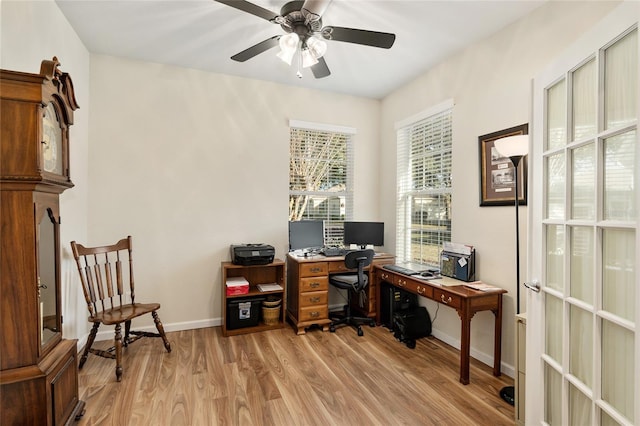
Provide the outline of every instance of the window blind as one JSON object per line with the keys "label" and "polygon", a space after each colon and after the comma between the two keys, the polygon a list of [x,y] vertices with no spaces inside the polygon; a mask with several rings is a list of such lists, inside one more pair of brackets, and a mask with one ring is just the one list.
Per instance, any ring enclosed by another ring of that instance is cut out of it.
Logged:
{"label": "window blind", "polygon": [[343,246],[343,221],[352,219],[353,191],[352,175],[353,163],[353,137],[355,130],[350,128],[302,122],[292,121],[290,125],[289,217],[289,221],[306,220],[323,220],[325,224],[325,246]]}
{"label": "window blind", "polygon": [[453,101],[448,101],[440,105],[397,124],[397,216],[396,230],[397,234],[396,255],[399,261],[417,262],[435,266],[439,264],[439,255],[443,242],[451,240],[451,198],[452,194],[451,181],[452,155],[452,119]]}

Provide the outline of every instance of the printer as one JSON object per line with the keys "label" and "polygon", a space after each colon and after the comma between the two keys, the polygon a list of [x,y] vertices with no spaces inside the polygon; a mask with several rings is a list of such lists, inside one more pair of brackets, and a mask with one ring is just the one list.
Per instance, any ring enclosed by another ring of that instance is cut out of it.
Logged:
{"label": "printer", "polygon": [[255,244],[234,244],[230,246],[230,252],[232,263],[234,264],[246,266],[255,265],[265,265],[273,262],[275,254],[275,250],[273,246],[261,243]]}

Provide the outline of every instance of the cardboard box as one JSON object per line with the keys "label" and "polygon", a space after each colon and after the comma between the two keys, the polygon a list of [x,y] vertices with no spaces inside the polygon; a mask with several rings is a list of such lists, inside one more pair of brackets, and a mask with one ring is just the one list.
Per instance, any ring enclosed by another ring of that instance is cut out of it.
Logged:
{"label": "cardboard box", "polygon": [[243,277],[228,277],[226,283],[226,292],[227,296],[244,295],[249,293],[249,282]]}

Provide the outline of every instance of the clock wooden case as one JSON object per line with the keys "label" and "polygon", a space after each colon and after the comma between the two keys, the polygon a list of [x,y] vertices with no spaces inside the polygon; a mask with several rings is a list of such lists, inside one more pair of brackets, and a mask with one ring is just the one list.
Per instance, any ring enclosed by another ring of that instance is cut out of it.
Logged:
{"label": "clock wooden case", "polygon": [[82,415],[85,406],[78,396],[77,340],[62,337],[59,194],[73,186],[69,172],[69,127],[73,122],[73,112],[77,107],[71,77],[59,69],[60,62],[55,58],[42,61],[39,74],[0,70],[0,116],[2,120],[0,135],[0,193],[1,201],[0,268],[0,405],[0,425],[56,425],[70,422]]}

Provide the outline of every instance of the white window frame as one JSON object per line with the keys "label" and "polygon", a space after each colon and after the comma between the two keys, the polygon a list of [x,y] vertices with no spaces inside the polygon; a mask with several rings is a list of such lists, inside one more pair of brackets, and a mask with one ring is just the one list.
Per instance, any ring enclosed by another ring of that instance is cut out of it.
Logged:
{"label": "white window frame", "polygon": [[[454,101],[450,99],[419,113],[400,121],[395,124],[397,139],[397,172],[396,259],[400,262],[414,262],[427,264],[431,266],[439,266],[438,256],[434,253],[427,254],[421,249],[421,256],[412,256],[412,231],[415,231],[412,222],[413,204],[412,200],[421,197],[435,197],[441,200],[449,200],[445,209],[449,225],[448,230],[423,231],[425,235],[429,235],[431,240],[442,241],[451,241],[451,202],[452,190],[451,181],[452,159],[452,126]],[[443,162],[440,169],[440,179],[448,183],[437,187],[423,188],[414,188],[415,173],[411,168],[412,154],[415,158],[426,153],[424,151],[412,152],[411,147],[411,132],[419,129],[424,130],[425,125],[434,123],[438,126],[423,139],[429,136],[435,136],[437,132],[444,131],[439,145],[429,144],[431,148],[435,148]],[[432,248],[426,252],[434,252]],[[426,238],[420,238],[424,242]]]}
{"label": "white window frame", "polygon": [[344,189],[339,191],[315,190],[305,191],[297,190],[295,191],[289,190],[289,200],[291,200],[291,196],[302,195],[308,195],[312,197],[344,197],[344,220],[337,220],[329,218],[329,211],[327,211],[327,217],[308,217],[308,219],[321,220],[325,220],[325,246],[342,246],[343,234],[343,222],[353,220],[353,180],[354,158],[353,152],[354,140],[356,133],[356,129],[351,127],[295,120],[289,120],[289,126],[290,130],[296,129],[300,130],[315,131],[325,133],[336,133],[345,136],[347,145],[346,148],[346,180]]}

